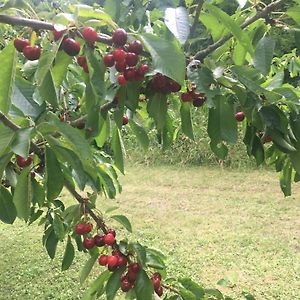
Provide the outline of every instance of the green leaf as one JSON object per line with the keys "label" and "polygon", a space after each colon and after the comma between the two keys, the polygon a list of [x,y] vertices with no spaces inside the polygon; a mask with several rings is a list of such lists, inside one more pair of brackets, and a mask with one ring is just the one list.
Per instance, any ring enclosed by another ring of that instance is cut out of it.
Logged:
{"label": "green leaf", "polygon": [[182,286],[191,292],[196,296],[196,300],[201,300],[205,293],[203,288],[198,284],[189,278],[180,278],[179,282],[180,282]]}
{"label": "green leaf", "polygon": [[97,146],[101,148],[105,143],[108,137],[109,137],[110,131],[110,118],[106,116],[105,120],[101,115],[99,123],[102,124],[99,126],[101,126],[99,135],[95,138],[95,140],[97,144]]}
{"label": "green leaf", "polygon": [[180,288],[179,290],[179,294],[181,295],[184,300],[197,300],[195,295],[190,291],[184,288]]}
{"label": "green leaf", "polygon": [[190,33],[189,20],[189,15],[187,9],[184,7],[181,6],[176,8],[167,7],[165,11],[164,21],[166,25],[168,28],[179,41],[182,44],[184,44],[188,38]]}
{"label": "green leaf", "polygon": [[113,273],[109,279],[106,286],[106,299],[109,300],[113,300],[115,297],[118,290],[121,286],[121,281],[120,279],[125,269],[125,267],[122,267],[113,272]]}
{"label": "green leaf", "polygon": [[269,73],[273,57],[273,55],[275,47],[275,41],[273,38],[264,36],[258,43],[256,47],[253,59],[253,63],[255,68],[261,72],[265,77]]}
{"label": "green leaf", "polygon": [[64,176],[61,170],[61,169],[54,152],[48,147],[46,147],[46,185],[47,199],[50,201],[54,200],[59,195],[63,188]]}
{"label": "green leaf", "polygon": [[151,282],[145,270],[144,271],[143,269],[139,271],[136,281],[135,286],[135,290],[137,298],[137,300],[152,300],[152,296],[154,292],[152,283]]}
{"label": "green leaf", "polygon": [[7,127],[2,123],[0,123],[0,142],[1,140],[0,147],[0,155],[4,155],[3,154],[11,144],[15,136],[15,132],[11,130],[11,129]]}
{"label": "green leaf", "polygon": [[14,153],[23,157],[28,157],[29,153],[30,146],[31,140],[31,135],[33,128],[21,128],[16,132],[16,136],[11,146],[11,150],[12,149]]}
{"label": "green leaf", "polygon": [[186,102],[182,102],[181,109],[180,108],[181,119],[182,129],[183,133],[191,139],[194,140],[194,136],[192,124],[190,108],[190,103]]}
{"label": "green leaf", "polygon": [[186,70],[185,57],[183,51],[180,47],[175,39],[171,40],[167,40],[149,33],[142,34],[142,39],[146,47],[149,51],[152,57],[154,66],[156,72],[159,72],[171,78],[177,82],[182,85],[184,84]]}
{"label": "green leaf", "polygon": [[53,223],[53,227],[55,234],[58,239],[58,240],[62,241],[64,240],[65,232],[64,226],[63,222],[61,218],[58,214],[55,213],[54,216]]}
{"label": "green leaf", "polygon": [[12,97],[15,78],[16,64],[16,51],[13,43],[10,43],[1,51],[0,56],[1,65],[0,72],[0,111],[7,115],[10,108],[11,102],[11,97]]}
{"label": "green leaf", "polygon": [[292,167],[290,161],[287,160],[285,163],[284,167],[280,175],[280,185],[281,189],[285,196],[285,197],[290,196],[291,196],[291,191],[292,173]]}
{"label": "green leaf", "polygon": [[0,179],[2,179],[3,173],[13,154],[11,153],[7,153],[9,154],[6,154],[0,157]]}
{"label": "green leaf", "polygon": [[99,254],[98,251],[93,253],[92,252],[91,256],[85,264],[82,270],[81,269],[80,278],[80,283],[83,284],[90,273],[94,265],[97,260]]}
{"label": "green leaf", "polygon": [[138,141],[145,151],[148,149],[150,141],[146,131],[143,126],[140,125],[135,122],[134,120],[130,119],[129,122],[130,127],[137,138]]}
{"label": "green leaf", "polygon": [[2,186],[0,188],[0,220],[5,223],[9,224],[13,224],[14,221],[17,215],[16,209],[14,204],[12,200],[12,196],[8,190]]}
{"label": "green leaf", "polygon": [[154,119],[158,130],[163,129],[166,123],[167,113],[168,106],[167,105],[167,96],[160,93],[155,93],[149,100],[148,102],[147,109],[150,116]]}
{"label": "green leaf", "polygon": [[70,266],[71,266],[75,256],[75,252],[74,247],[71,240],[70,236],[68,236],[68,239],[62,263],[62,271],[64,271],[70,268]]}
{"label": "green leaf", "polygon": [[111,218],[115,220],[125,227],[128,231],[132,233],[132,226],[129,220],[126,216],[122,215],[114,215],[109,218]]}
{"label": "green leaf", "polygon": [[299,5],[295,5],[297,6],[292,7],[287,10],[286,14],[292,18],[299,26],[300,24],[300,7]]}
{"label": "green leaf", "polygon": [[26,2],[28,1],[20,0],[9,0],[4,3],[4,4],[0,6],[0,12],[4,12],[6,10],[13,8],[19,8],[17,9],[27,8],[28,10],[29,4]]}
{"label": "green leaf", "polygon": [[144,267],[146,266],[146,248],[139,243],[138,242],[134,243],[133,242],[132,246],[137,255],[138,260],[140,264],[141,264],[143,268]]}
{"label": "green leaf", "polygon": [[55,63],[53,68],[52,69],[52,75],[54,83],[56,87],[60,87],[67,73],[69,64],[72,62],[72,57],[68,55],[63,51],[59,51],[55,59]]}
{"label": "green leaf", "polygon": [[115,164],[120,171],[124,174],[124,160],[125,150],[121,136],[120,132],[117,126],[114,129],[112,138],[111,145],[114,155],[114,158]]}
{"label": "green leaf", "polygon": [[58,108],[58,101],[57,94],[54,83],[51,71],[49,69],[45,77],[45,78],[41,84],[37,89],[38,89],[39,96],[40,96],[42,100],[47,102],[53,106],[54,108]]}
{"label": "green leaf", "polygon": [[18,177],[17,185],[16,186],[13,197],[13,201],[17,211],[17,214],[18,218],[24,219],[26,221],[28,220],[30,213],[30,205],[32,196],[31,189],[31,185],[30,176],[28,176],[28,175],[30,171],[30,167],[28,167],[23,169]]}
{"label": "green leaf", "polygon": [[58,240],[56,236],[52,227],[50,227],[51,230],[49,234],[45,243],[45,246],[48,254],[51,259],[54,259],[56,252],[58,241]]}
{"label": "green leaf", "polygon": [[32,203],[35,204],[37,203],[41,208],[44,204],[45,198],[45,193],[44,186],[40,184],[35,180],[32,180],[32,196],[33,194]]}

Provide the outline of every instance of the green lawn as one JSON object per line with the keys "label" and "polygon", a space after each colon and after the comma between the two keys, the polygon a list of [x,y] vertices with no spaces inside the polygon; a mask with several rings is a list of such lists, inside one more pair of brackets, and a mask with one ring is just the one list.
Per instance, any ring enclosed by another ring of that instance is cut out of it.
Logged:
{"label": "green lawn", "polygon": [[[120,211],[131,219],[134,229],[134,238],[139,238],[143,243],[162,249],[169,258],[169,274],[177,276],[189,275],[206,286],[217,287],[216,282],[222,278],[230,278],[235,287],[222,289],[229,295],[240,297],[241,291],[246,290],[254,294],[258,300],[276,299],[289,300],[300,299],[300,187],[294,186],[294,196],[284,200],[278,184],[277,174],[263,170],[255,171],[223,170],[211,168],[159,167],[149,168],[143,167],[128,167],[126,178],[122,179],[125,191],[116,199],[120,206]],[[19,221],[14,226],[0,224],[0,299],[79,299],[85,287],[80,287],[78,277],[79,271],[86,259],[85,255],[79,254],[71,269],[63,273],[59,270],[63,250],[63,246],[59,249],[57,257],[51,262],[41,245],[42,231],[34,225],[24,228]],[[100,267],[96,266],[95,273],[99,272]]]}

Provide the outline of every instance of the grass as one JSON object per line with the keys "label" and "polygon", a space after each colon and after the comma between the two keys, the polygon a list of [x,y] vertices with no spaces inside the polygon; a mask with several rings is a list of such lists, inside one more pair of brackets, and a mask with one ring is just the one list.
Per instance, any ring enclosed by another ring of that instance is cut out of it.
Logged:
{"label": "grass", "polygon": [[[222,288],[225,293],[240,299],[242,290],[250,291],[257,299],[280,299],[285,300],[300,299],[300,214],[299,187],[295,186],[293,197],[284,199],[280,191],[276,174],[263,170],[252,171],[226,170],[213,168],[155,167],[137,167],[128,167],[127,176],[123,178],[124,192],[117,199],[121,212],[127,215],[132,221],[134,229],[133,239],[137,238],[146,244],[161,249],[168,257],[168,274],[176,276],[188,275],[207,286],[220,288],[215,284],[220,278],[228,278],[232,283],[233,288]],[[34,225],[27,227],[18,222],[13,226],[0,224],[0,299],[80,299],[84,289],[79,283],[78,274],[86,259],[83,255],[78,255],[72,268],[64,273],[60,272],[60,264],[63,253],[63,246],[59,249],[57,258],[52,261],[48,258],[41,244],[42,231]]]}

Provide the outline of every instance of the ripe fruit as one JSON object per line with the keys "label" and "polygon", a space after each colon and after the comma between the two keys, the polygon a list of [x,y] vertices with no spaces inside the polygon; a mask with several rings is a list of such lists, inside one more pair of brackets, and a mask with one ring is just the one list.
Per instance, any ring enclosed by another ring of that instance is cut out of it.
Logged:
{"label": "ripe fruit", "polygon": [[182,93],[181,96],[181,100],[184,102],[189,102],[193,100],[192,94],[188,92],[184,92],[186,93]]}
{"label": "ripe fruit", "polygon": [[135,273],[138,273],[140,270],[140,265],[137,263],[131,263],[128,268],[130,272],[131,271]]}
{"label": "ripe fruit", "polygon": [[121,85],[125,85],[127,82],[125,76],[122,74],[121,73],[118,77],[118,79],[117,79],[119,84]]}
{"label": "ripe fruit", "polygon": [[155,291],[156,293],[160,298],[163,294],[163,288],[161,286],[156,290]]}
{"label": "ripe fruit", "polygon": [[181,85],[175,81],[173,80],[171,80],[171,82],[169,84],[171,92],[176,93],[174,92],[179,92],[181,89]]}
{"label": "ripe fruit", "polygon": [[193,100],[193,104],[195,107],[199,107],[203,106],[203,105],[205,102],[205,98],[201,97],[199,97]]}
{"label": "ripe fruit", "polygon": [[108,256],[106,255],[101,255],[98,259],[98,261],[99,265],[103,266],[107,265],[108,260]]}
{"label": "ripe fruit", "polygon": [[31,46],[29,45],[24,47],[23,52],[24,56],[29,60],[33,61],[39,59],[41,54],[41,50],[40,47],[36,46]]}
{"label": "ripe fruit", "polygon": [[125,256],[121,254],[121,255],[116,256],[118,257],[118,265],[119,267],[124,266],[126,266],[128,261],[126,257]]}
{"label": "ripe fruit", "polygon": [[107,263],[108,267],[113,268],[117,267],[118,263],[118,257],[116,256],[108,256],[107,259]]}
{"label": "ripe fruit", "polygon": [[124,72],[126,68],[126,62],[124,61],[120,62],[116,62],[115,67],[118,72]]}
{"label": "ripe fruit", "polygon": [[137,273],[132,271],[133,270],[129,269],[127,274],[127,278],[129,282],[133,284],[136,280],[137,278]]}
{"label": "ripe fruit", "polygon": [[82,32],[82,35],[87,42],[92,43],[96,42],[97,40],[97,33],[95,29],[91,27],[85,27]]}
{"label": "ripe fruit", "polygon": [[104,238],[106,236],[102,235],[95,235],[94,237],[95,245],[99,247],[101,247],[105,245]]}
{"label": "ripe fruit", "polygon": [[239,122],[241,122],[245,119],[245,115],[244,112],[237,112],[235,115],[235,119]]}
{"label": "ripe fruit", "polygon": [[[108,229],[107,233],[109,233],[113,234],[114,237],[116,237],[116,233],[114,229]],[[120,253],[119,251],[118,253]]]}
{"label": "ripe fruit", "polygon": [[141,65],[138,69],[138,73],[143,76],[145,75],[145,73],[149,71],[149,66],[145,64]]}
{"label": "ripe fruit", "polygon": [[114,44],[118,46],[122,46],[126,44],[127,40],[127,33],[123,28],[119,28],[115,30],[112,36],[112,40]]}
{"label": "ripe fruit", "polygon": [[119,49],[115,49],[113,52],[113,57],[116,62],[124,62],[126,57],[126,53],[123,49],[117,48]]}
{"label": "ripe fruit", "polygon": [[93,238],[85,237],[83,242],[83,246],[87,249],[92,249],[95,245],[94,239]]}
{"label": "ripe fruit", "polygon": [[109,233],[104,236],[104,241],[106,245],[113,245],[115,242],[115,238],[113,234],[111,233]]}
{"label": "ripe fruit", "polygon": [[67,38],[63,41],[62,46],[64,51],[70,56],[75,56],[79,54],[80,50],[80,43],[71,38]]}
{"label": "ripe fruit", "polygon": [[159,278],[157,277],[153,277],[151,278],[152,284],[155,290],[157,290],[160,286],[161,282]]}
{"label": "ripe fruit", "polygon": [[131,81],[129,80],[134,80],[136,76],[136,70],[133,68],[127,68],[124,72],[124,76],[126,80]]}
{"label": "ripe fruit", "polygon": [[137,64],[138,60],[138,55],[132,52],[130,52],[126,54],[126,62],[128,66],[135,66]]}
{"label": "ripe fruit", "polygon": [[103,63],[104,63],[106,67],[111,67],[113,66],[115,62],[114,57],[112,54],[108,54],[104,56],[103,59]]}
{"label": "ripe fruit", "polygon": [[79,56],[77,59],[77,64],[78,62],[79,66],[84,67],[85,64],[86,66],[87,62],[86,57],[84,56]]}
{"label": "ripe fruit", "polygon": [[54,29],[52,32],[53,33],[54,41],[58,41],[63,35],[65,31],[64,30],[60,31],[58,31]]}
{"label": "ripe fruit", "polygon": [[136,41],[131,42],[128,47],[128,51],[131,52],[132,52],[138,55],[142,53],[143,49],[143,45],[142,44],[139,40],[134,40]]}
{"label": "ripe fruit", "polygon": [[89,69],[87,64],[84,64],[86,65],[82,65],[84,66],[82,67],[85,73],[89,73]]}
{"label": "ripe fruit", "polygon": [[23,168],[28,166],[31,165],[32,161],[32,157],[30,155],[29,157],[25,159],[25,158],[18,155],[16,157],[16,162],[19,167]]}
{"label": "ripe fruit", "polygon": [[122,280],[121,281],[121,288],[123,292],[127,292],[132,288],[132,284],[126,279]]}
{"label": "ripe fruit", "polygon": [[14,46],[17,50],[18,52],[22,52],[23,50],[26,46],[30,46],[30,44],[29,40],[21,38],[16,38],[14,41]]}
{"label": "ripe fruit", "polygon": [[159,278],[160,282],[162,278],[160,273],[158,272],[157,272],[153,274],[152,277],[153,278]]}
{"label": "ripe fruit", "polygon": [[85,225],[85,233],[90,233],[92,231],[93,227],[94,226],[90,223],[83,224]]}
{"label": "ripe fruit", "polygon": [[75,233],[79,235],[81,235],[85,234],[85,225],[84,223],[80,223],[76,225],[75,228]]}
{"label": "ripe fruit", "polygon": [[124,115],[122,119],[123,123],[123,125],[127,125],[129,121],[129,119],[127,115]]}

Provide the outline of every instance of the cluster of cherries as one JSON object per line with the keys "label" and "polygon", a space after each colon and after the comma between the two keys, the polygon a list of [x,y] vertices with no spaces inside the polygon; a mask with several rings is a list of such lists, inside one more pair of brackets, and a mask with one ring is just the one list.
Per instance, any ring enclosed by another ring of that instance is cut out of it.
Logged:
{"label": "cluster of cherries", "polygon": [[31,45],[29,40],[21,37],[19,37],[14,40],[14,46],[18,52],[20,52],[29,60],[33,61],[39,59],[41,54],[41,49],[39,46],[35,45]]}
{"label": "cluster of cherries", "polygon": [[[138,275],[141,269],[140,263],[134,262],[130,262],[127,256],[119,251],[116,242],[116,233],[114,229],[109,229],[106,234],[101,235],[97,234],[93,237],[91,237],[91,233],[93,229],[93,225],[90,223],[78,223],[75,227],[75,233],[84,236],[83,243],[83,247],[88,250],[93,248],[97,246],[98,247],[109,246],[113,248],[111,255],[101,254],[98,259],[99,266],[107,266],[109,271],[114,272],[117,268],[122,267],[126,267],[126,270],[120,279],[121,283],[121,288],[123,292],[127,292],[134,287]],[[158,296],[162,296],[163,292],[163,289],[161,285],[161,277],[160,273],[154,273],[151,278],[152,285],[155,291]]]}
{"label": "cluster of cherries", "polygon": [[179,84],[175,81],[164,75],[160,73],[156,73],[158,74],[155,74],[149,83],[150,88],[155,91],[158,92],[168,95],[167,94],[178,92],[181,90],[181,85]]}
{"label": "cluster of cherries", "polygon": [[[30,155],[26,158],[22,157],[23,156],[16,155],[16,161],[17,165],[21,168],[25,168],[31,165],[33,160],[32,155]],[[35,178],[35,174],[36,175],[34,171],[32,171],[31,173],[30,171],[31,178]]]}
{"label": "cluster of cherries", "polygon": [[149,69],[149,66],[146,64],[140,64],[138,67],[139,60],[139,56],[143,51],[143,47],[142,43],[138,40],[133,41],[126,47],[125,47],[127,40],[127,32],[122,28],[118,28],[113,32],[112,39],[113,44],[116,48],[110,53],[106,54],[103,58],[103,62],[106,67],[114,67],[119,73],[117,80],[120,85],[125,85],[129,81],[138,81],[143,80],[146,73]]}
{"label": "cluster of cherries", "polygon": [[206,97],[204,93],[200,93],[196,92],[196,85],[193,84],[190,90],[188,88],[187,92],[185,92],[181,94],[181,100],[184,102],[192,102],[195,107],[199,107],[203,106],[206,100]]}

